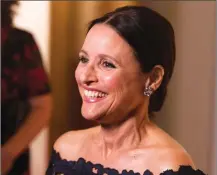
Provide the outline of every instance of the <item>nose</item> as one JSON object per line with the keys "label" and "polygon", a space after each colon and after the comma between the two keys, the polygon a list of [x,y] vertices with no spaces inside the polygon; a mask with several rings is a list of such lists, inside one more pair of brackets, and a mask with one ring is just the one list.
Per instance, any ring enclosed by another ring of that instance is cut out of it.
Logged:
{"label": "nose", "polygon": [[83,84],[89,85],[94,83],[98,81],[95,69],[93,65],[86,65],[83,69],[83,71],[81,71],[80,79]]}

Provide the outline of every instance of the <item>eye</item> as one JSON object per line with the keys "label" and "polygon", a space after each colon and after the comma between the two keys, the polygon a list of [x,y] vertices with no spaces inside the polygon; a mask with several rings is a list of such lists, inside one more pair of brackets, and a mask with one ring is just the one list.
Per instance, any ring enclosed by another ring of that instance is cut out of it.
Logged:
{"label": "eye", "polygon": [[102,64],[104,67],[109,68],[116,68],[115,65],[107,61],[103,61]]}
{"label": "eye", "polygon": [[87,58],[83,56],[82,56],[80,57],[79,58],[79,62],[83,63],[87,63],[88,62],[88,58]]}

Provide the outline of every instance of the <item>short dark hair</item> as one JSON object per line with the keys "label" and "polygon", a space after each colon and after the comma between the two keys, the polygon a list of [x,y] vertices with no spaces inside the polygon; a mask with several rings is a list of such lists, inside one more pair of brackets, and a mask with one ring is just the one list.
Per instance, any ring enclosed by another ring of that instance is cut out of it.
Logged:
{"label": "short dark hair", "polygon": [[144,72],[150,72],[155,65],[161,65],[164,69],[165,73],[162,82],[160,86],[153,94],[150,99],[149,109],[149,113],[158,112],[161,108],[165,100],[166,95],[167,91],[167,87],[168,83],[171,78],[174,67],[175,59],[175,40],[174,31],[172,25],[162,16],[158,13],[153,10],[143,6],[124,6],[106,14],[105,15],[90,22],[88,29],[88,32],[94,25],[102,23],[110,25],[133,49],[136,57],[141,65],[141,70]]}
{"label": "short dark hair", "polygon": [[19,1],[17,0],[2,0],[1,3],[1,26],[3,26],[3,27],[12,25],[13,20],[13,16],[15,12],[14,12],[12,8],[14,5],[18,5],[19,3]]}

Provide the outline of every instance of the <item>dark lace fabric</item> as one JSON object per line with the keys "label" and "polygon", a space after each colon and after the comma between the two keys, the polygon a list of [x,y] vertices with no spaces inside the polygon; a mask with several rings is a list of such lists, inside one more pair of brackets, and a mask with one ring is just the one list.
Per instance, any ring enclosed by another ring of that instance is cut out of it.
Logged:
{"label": "dark lace fabric", "polygon": [[[60,155],[54,149],[52,155],[51,159],[50,164],[47,170],[46,175],[142,175],[139,173],[137,173],[131,170],[129,171],[123,170],[121,174],[116,170],[111,168],[106,168],[102,166],[104,165],[98,164],[94,164],[82,158],[80,158],[76,161],[68,161],[64,159],[61,159]],[[178,171],[168,170],[161,173],[160,175],[205,175],[202,171],[198,170],[193,170],[191,166],[180,166],[179,170]],[[147,170],[145,171],[144,171],[143,175],[154,175],[151,171]]]}

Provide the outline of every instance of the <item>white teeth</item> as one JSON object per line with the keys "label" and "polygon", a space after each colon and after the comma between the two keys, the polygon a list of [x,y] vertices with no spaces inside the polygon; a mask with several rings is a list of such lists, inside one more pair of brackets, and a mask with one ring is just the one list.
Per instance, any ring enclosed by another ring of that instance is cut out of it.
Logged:
{"label": "white teeth", "polygon": [[88,96],[91,96],[92,92],[90,91],[88,91]]}
{"label": "white teeth", "polygon": [[89,96],[90,95],[90,91],[87,91],[87,94],[85,95]]}
{"label": "white teeth", "polygon": [[97,97],[99,93],[98,92],[94,92],[94,97]]}
{"label": "white teeth", "polygon": [[92,92],[91,96],[94,97],[95,97],[95,92]]}
{"label": "white teeth", "polygon": [[88,97],[92,97],[93,99],[93,97],[97,98],[106,96],[106,94],[102,92],[93,91],[85,90],[84,91],[84,95]]}

